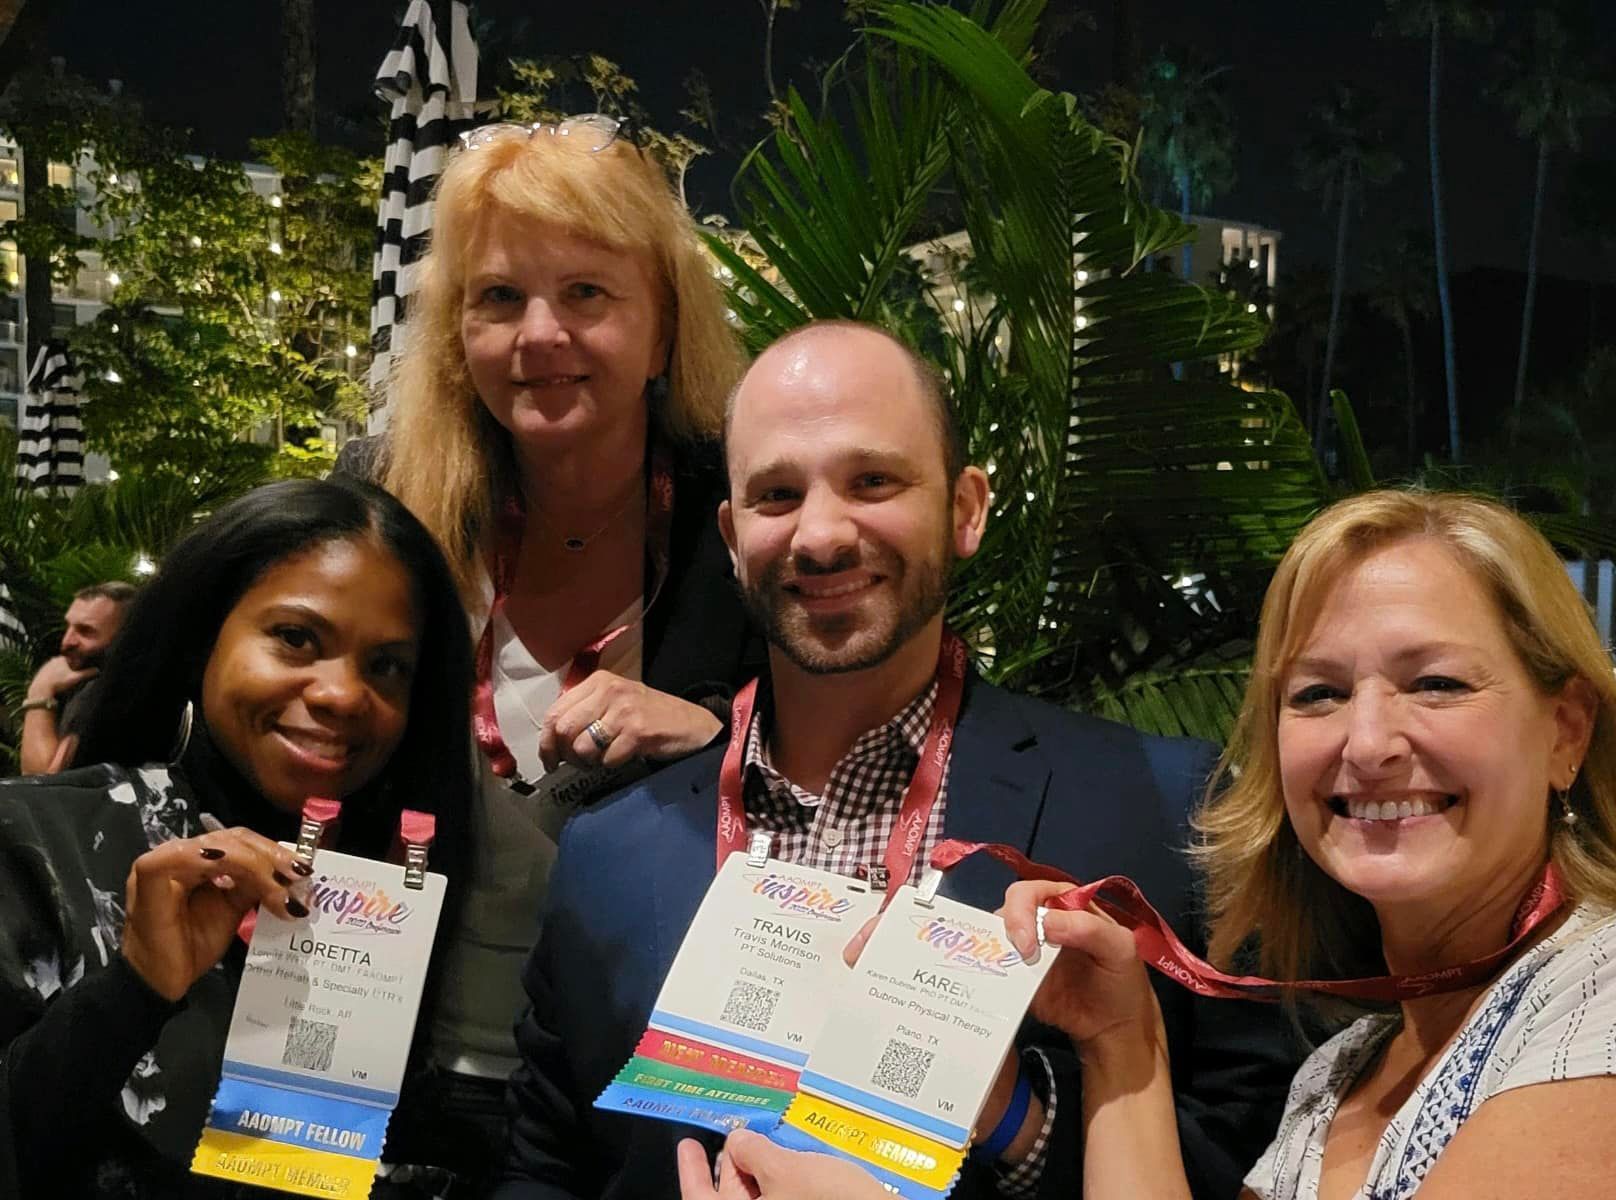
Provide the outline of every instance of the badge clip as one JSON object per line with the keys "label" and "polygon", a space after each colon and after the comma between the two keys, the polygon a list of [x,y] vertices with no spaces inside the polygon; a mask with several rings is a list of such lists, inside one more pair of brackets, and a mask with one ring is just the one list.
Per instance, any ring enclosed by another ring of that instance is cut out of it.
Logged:
{"label": "badge clip", "polygon": [[766,866],[771,852],[774,838],[772,833],[764,831],[758,831],[751,834],[746,861],[748,866],[755,868],[761,868]]}
{"label": "badge clip", "polygon": [[404,885],[407,889],[420,890],[424,888],[428,854],[436,832],[435,814],[405,808],[400,815],[397,848],[401,847],[404,870]]}
{"label": "badge clip", "polygon": [[915,897],[915,902],[923,907],[932,908],[943,878],[943,872],[935,868],[928,868],[925,872],[917,889]]}
{"label": "badge clip", "polygon": [[302,810],[295,851],[296,857],[306,865],[312,865],[315,853],[319,846],[327,826],[339,819],[341,806],[339,802],[317,797],[311,797],[306,800]]}

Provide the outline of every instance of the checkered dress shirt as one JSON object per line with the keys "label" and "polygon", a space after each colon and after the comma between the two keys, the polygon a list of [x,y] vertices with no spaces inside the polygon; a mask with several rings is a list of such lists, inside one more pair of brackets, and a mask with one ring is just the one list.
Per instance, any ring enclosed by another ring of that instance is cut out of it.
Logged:
{"label": "checkered dress shirt", "polygon": [[[938,688],[935,682],[883,725],[861,734],[829,775],[823,796],[811,793],[792,783],[770,763],[763,706],[758,706],[747,734],[743,759],[743,799],[750,827],[775,834],[773,854],[780,860],[853,877],[859,868],[881,865],[907,787],[917,765],[935,709]],[[1016,1197],[1032,1195],[1043,1172],[1056,1111],[1054,1078],[1048,1060],[1039,1049],[1023,1051],[1023,1070],[1042,1075],[1047,1093],[1044,1122],[1029,1157],[1010,1169],[999,1168],[1000,1193]],[[942,833],[952,761],[943,772],[938,796],[907,882],[917,884]],[[895,888],[905,881],[892,880],[888,886]]]}

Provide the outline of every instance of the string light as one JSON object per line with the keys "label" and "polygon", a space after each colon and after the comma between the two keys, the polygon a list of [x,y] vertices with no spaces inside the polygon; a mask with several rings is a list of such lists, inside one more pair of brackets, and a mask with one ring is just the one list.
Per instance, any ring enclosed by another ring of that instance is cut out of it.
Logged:
{"label": "string light", "polygon": [[104,378],[108,383],[118,384],[122,382],[122,378],[116,370],[108,370]]}
{"label": "string light", "polygon": [[345,346],[344,352],[346,356],[351,359],[357,356],[358,351],[355,345],[350,343]]}
{"label": "string light", "polygon": [[967,306],[963,299],[955,299],[953,302],[953,309],[957,312],[963,312]]}
{"label": "string light", "polygon": [[272,254],[280,255],[284,252],[281,244],[278,240],[272,240],[267,247]]}
{"label": "string light", "polygon": [[1089,275],[1086,270],[1079,270],[1076,275],[1077,281],[1080,283],[1085,283],[1088,281]]}
{"label": "string light", "polygon": [[117,288],[121,283],[121,277],[118,272],[114,271],[108,274],[107,278],[110,285]]}
{"label": "string light", "polygon": [[133,572],[138,575],[144,577],[154,574],[156,570],[156,565],[150,557],[144,552],[138,552],[133,565]]}
{"label": "string light", "polygon": [[200,248],[202,245],[202,239],[197,235],[192,235],[189,240],[189,244],[194,248]]}
{"label": "string light", "polygon": [[120,477],[118,472],[114,469],[109,468],[107,475],[109,482],[116,482]]}
{"label": "string light", "polygon": [[269,202],[271,207],[278,209],[282,207],[282,197],[278,194],[274,194],[270,196]]}
{"label": "string light", "polygon": [[277,289],[270,291],[269,297],[272,302],[277,303],[281,302],[282,298],[281,292]]}

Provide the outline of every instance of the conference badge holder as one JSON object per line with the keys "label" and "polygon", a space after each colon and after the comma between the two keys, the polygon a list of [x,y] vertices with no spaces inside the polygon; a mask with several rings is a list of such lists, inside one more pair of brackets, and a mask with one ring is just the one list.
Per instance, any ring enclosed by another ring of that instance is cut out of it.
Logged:
{"label": "conference badge holder", "polygon": [[892,1191],[911,1200],[939,1200],[951,1192],[988,1093],[1035,992],[1056,957],[1057,947],[1047,947],[1033,964],[1026,963],[1007,940],[999,917],[935,894],[942,874],[933,868],[918,887],[901,886],[850,975],[842,981],[798,1081],[798,1094],[770,1138],[788,1148],[835,1154],[861,1165]]}
{"label": "conference badge holder", "polygon": [[766,1132],[776,1125],[796,1094],[799,1072],[810,1056],[831,999],[850,973],[841,960],[842,949],[879,906],[881,898],[859,882],[839,875],[769,859],[771,835],[759,832],[752,836],[746,849],[729,853],[700,905],[659,994],[648,1025],[631,1058],[595,1102],[595,1107],[693,1125],[722,1133],[743,1126]]}
{"label": "conference badge holder", "polygon": [[445,877],[425,870],[434,831],[432,815],[409,811],[402,815],[394,862],[379,862],[326,850],[316,852],[322,833],[339,818],[337,803],[312,799],[305,807],[296,851],[316,871],[298,893],[310,911],[305,919],[288,921],[261,907],[242,928],[250,943],[226,1044],[220,1085],[192,1163],[194,1173],[306,1196],[359,1200],[370,1195],[390,1116],[397,1103],[445,890]]}

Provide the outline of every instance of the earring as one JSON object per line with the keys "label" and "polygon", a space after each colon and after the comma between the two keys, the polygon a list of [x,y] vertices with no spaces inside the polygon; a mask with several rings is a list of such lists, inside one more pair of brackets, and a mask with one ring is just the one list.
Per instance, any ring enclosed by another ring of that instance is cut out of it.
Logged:
{"label": "earring", "polygon": [[1580,819],[1572,807],[1570,794],[1578,769],[1574,764],[1571,768],[1571,780],[1565,788],[1556,789],[1562,810],[1562,823],[1568,828],[1574,828]]}
{"label": "earring", "polygon": [[191,700],[187,699],[181,712],[169,758],[169,762],[177,762],[183,757],[188,747],[192,734],[194,722],[194,706]]}

